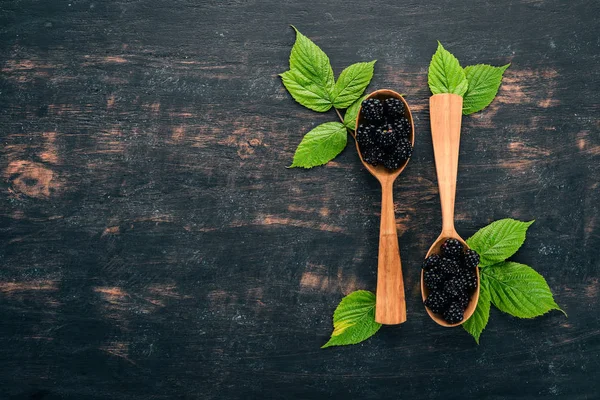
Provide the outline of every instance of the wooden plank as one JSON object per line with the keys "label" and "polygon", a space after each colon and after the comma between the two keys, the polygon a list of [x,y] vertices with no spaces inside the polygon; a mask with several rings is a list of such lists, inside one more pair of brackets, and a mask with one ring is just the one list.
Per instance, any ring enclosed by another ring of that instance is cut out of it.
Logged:
{"label": "wooden plank", "polygon": [[[596,399],[600,366],[599,265],[595,252],[600,246],[599,206],[598,45],[598,2],[502,1],[480,5],[465,1],[410,1],[391,4],[363,2],[317,2],[169,1],[3,1],[0,5],[0,285],[0,399],[253,399],[385,398]],[[438,39],[464,63],[511,64],[496,100],[487,110],[463,119],[456,204],[457,230],[465,238],[492,220],[509,217],[536,221],[515,260],[529,264],[545,276],[569,319],[556,312],[533,320],[518,320],[495,311],[478,347],[462,329],[445,330],[431,322],[420,302],[419,264],[441,227],[429,124],[426,70]],[[403,326],[385,328],[363,345],[319,350],[331,333],[331,314],[342,296],[356,289],[375,290],[380,200],[379,184],[362,168],[352,145],[326,167],[307,170],[286,169],[303,134],[320,123],[335,120],[335,113],[317,114],[295,104],[276,76],[286,69],[293,38],[291,23],[327,51],[337,74],[350,63],[378,59],[371,88],[391,88],[407,95],[416,123],[415,155],[395,185],[396,214],[405,283],[408,320]]]}

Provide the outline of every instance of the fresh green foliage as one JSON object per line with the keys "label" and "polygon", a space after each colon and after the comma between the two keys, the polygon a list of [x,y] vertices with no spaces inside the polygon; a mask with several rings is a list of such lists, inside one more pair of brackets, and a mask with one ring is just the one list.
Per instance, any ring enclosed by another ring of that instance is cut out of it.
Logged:
{"label": "fresh green foliage", "polygon": [[328,122],[318,126],[306,134],[295,152],[291,167],[298,167],[311,168],[311,167],[325,164],[339,154],[345,148],[347,140],[347,135],[346,128],[341,122]]}
{"label": "fresh green foliage", "polygon": [[428,77],[428,83],[432,94],[451,93],[463,96],[463,114],[467,115],[481,110],[488,106],[494,99],[501,83],[504,71],[508,68],[510,64],[499,67],[481,64],[461,68],[459,61],[438,42],[438,47],[432,58],[429,68]]}
{"label": "fresh green foliage", "polygon": [[468,320],[463,323],[463,328],[473,336],[479,345],[479,339],[481,334],[488,322],[490,310],[491,302],[486,276],[480,273],[480,292],[477,306],[473,315]]}
{"label": "fresh green foliage", "polygon": [[486,227],[483,228],[466,241],[470,248],[476,251],[480,256],[480,266],[489,266],[505,260],[514,254],[521,246],[524,242],[527,229],[534,221],[526,222],[522,222],[512,219],[503,219],[494,222]]}
{"label": "fresh green foliage", "polygon": [[291,70],[300,75],[307,81],[323,89],[326,93],[331,94],[334,86],[334,74],[328,56],[314,43],[308,38],[302,34],[294,27],[296,34],[296,41],[291,51],[289,62]]}
{"label": "fresh green foliage", "polygon": [[530,267],[526,265],[514,262],[503,262],[491,267],[486,267],[481,270],[486,277],[489,284],[491,300],[494,305],[500,310],[516,317],[523,318],[533,318],[544,314],[552,310],[558,310],[562,311],[555,302],[549,287],[544,278]]}
{"label": "fresh green foliage", "polygon": [[335,84],[332,97],[334,107],[341,109],[344,109],[348,107],[360,97],[368,85],[372,78],[374,69],[374,65],[376,61],[365,63],[357,63],[350,66],[343,70]]}
{"label": "fresh green foliage", "polygon": [[[480,290],[478,303],[474,314],[461,325],[479,343],[481,334],[487,325],[492,304],[502,311],[519,318],[531,318],[542,315],[552,310],[558,310],[564,313],[556,303],[544,278],[529,266],[503,260],[486,266],[480,264]],[[360,343],[375,334],[381,326],[375,320],[375,294],[361,290],[344,297],[334,312],[334,330],[330,339],[323,347]],[[527,229],[533,222],[523,222],[511,219],[504,219],[495,222],[481,229],[467,241],[470,247],[486,254],[493,254],[496,258],[503,254],[506,258],[514,254],[523,243]]]}
{"label": "fresh green foliage", "polygon": [[516,252],[525,241],[526,231],[534,221],[524,222],[511,219],[504,219],[495,222],[481,229],[466,241],[471,248],[479,253],[481,257],[480,270],[480,291],[478,303],[474,315],[461,326],[472,335],[478,344],[481,333],[488,323],[490,307],[491,303],[502,311],[519,318],[533,318],[544,314],[552,310],[558,310],[564,313],[556,303],[549,287],[544,278],[529,266],[505,260]]}
{"label": "fresh green foliage", "polygon": [[468,89],[464,96],[463,105],[463,114],[467,115],[481,110],[488,106],[494,99],[499,89],[504,71],[508,68],[510,64],[498,67],[482,64],[465,67],[465,73],[469,84]]}
{"label": "fresh green foliage", "polygon": [[350,107],[341,123],[325,123],[307,133],[297,149],[291,167],[299,167],[308,168],[325,164],[337,156],[343,149],[347,142],[347,135],[346,128],[353,131],[360,104],[360,100],[373,75],[375,61],[356,63],[344,69],[336,83],[328,56],[313,42],[293,27],[296,33],[296,40],[291,52],[289,61],[290,69],[280,75],[283,83],[287,90],[298,103],[312,110],[319,112],[325,112],[334,108],[338,111]]}
{"label": "fresh green foliage", "polygon": [[325,112],[332,108],[332,104],[329,93],[326,88],[324,88],[307,79],[305,76],[294,70],[290,70],[280,74],[284,85],[288,91],[297,102],[306,107],[312,110],[320,112]]}
{"label": "fresh green foliage", "polygon": [[433,94],[448,93],[454,93],[463,96],[467,90],[468,84],[464,71],[456,57],[446,50],[444,48],[440,42],[438,42],[438,47],[436,52],[433,56],[429,67],[428,82],[430,89]]}
{"label": "fresh green foliage", "polygon": [[333,319],[334,330],[330,339],[322,348],[333,346],[355,344],[363,341],[372,336],[380,329],[381,325],[375,321],[375,305],[376,299],[374,294],[368,291],[360,290],[352,293],[344,297],[334,312]]}
{"label": "fresh green foliage", "polygon": [[350,130],[354,131],[358,115],[362,101],[367,97],[365,96],[355,101],[346,111],[344,117],[344,125]]}

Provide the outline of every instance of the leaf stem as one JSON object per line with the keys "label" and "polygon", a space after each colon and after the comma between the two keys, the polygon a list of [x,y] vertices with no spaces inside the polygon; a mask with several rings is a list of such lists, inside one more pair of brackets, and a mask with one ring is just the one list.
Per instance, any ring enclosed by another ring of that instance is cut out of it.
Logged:
{"label": "leaf stem", "polygon": [[[336,108],[334,108],[335,111],[339,118],[341,123],[344,124],[344,119],[341,114],[339,110]],[[355,139],[355,134],[354,130],[347,127],[345,128],[350,132],[351,136]]]}
{"label": "leaf stem", "polygon": [[344,119],[341,114],[337,108],[334,108],[334,109],[336,112],[341,122],[344,123]]}

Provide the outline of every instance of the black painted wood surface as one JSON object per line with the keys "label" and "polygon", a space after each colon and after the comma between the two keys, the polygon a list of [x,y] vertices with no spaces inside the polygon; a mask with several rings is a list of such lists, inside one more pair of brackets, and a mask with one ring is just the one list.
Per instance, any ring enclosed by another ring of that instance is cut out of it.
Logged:
{"label": "black painted wood surface", "polygon": [[[3,0],[0,5],[0,399],[454,399],[597,399],[600,395],[599,216],[599,4],[594,1],[412,1],[396,2],[195,1]],[[457,229],[465,238],[492,220],[508,217],[536,221],[515,260],[529,264],[545,276],[569,319],[557,312],[532,320],[518,320],[495,310],[478,346],[462,329],[443,330],[432,322],[421,305],[418,285],[420,261],[440,230],[440,215],[428,119],[426,71],[438,39],[464,63],[511,64],[496,101],[486,111],[464,118],[457,199]],[[319,349],[331,332],[331,314],[342,296],[356,289],[375,290],[378,233],[379,189],[350,146],[329,166],[306,170],[286,169],[303,134],[319,123],[336,120],[335,113],[315,114],[293,102],[276,75],[286,69],[293,38],[292,23],[329,53],[336,74],[353,62],[378,59],[371,89],[388,87],[406,94],[417,122],[415,155],[395,186],[396,209],[407,294],[408,321],[399,327],[385,327],[371,340],[354,347]]]}

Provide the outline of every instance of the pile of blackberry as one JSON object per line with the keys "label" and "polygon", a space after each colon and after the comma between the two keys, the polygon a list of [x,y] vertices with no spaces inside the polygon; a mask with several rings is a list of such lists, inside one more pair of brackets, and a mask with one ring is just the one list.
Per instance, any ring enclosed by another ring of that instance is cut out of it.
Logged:
{"label": "pile of blackberry", "polygon": [[441,247],[441,254],[433,254],[425,260],[422,266],[424,273],[424,282],[430,293],[423,303],[434,313],[439,314],[449,323],[453,324],[462,321],[465,309],[469,303],[471,297],[477,288],[477,278],[476,271],[480,258],[476,252],[463,246],[457,239],[452,238],[446,240]]}
{"label": "pile of blackberry", "polygon": [[404,102],[397,98],[391,97],[384,100],[374,98],[364,100],[361,105],[361,114],[364,120],[358,127],[356,133],[356,139],[359,145],[364,161],[374,166],[382,165],[391,170],[399,168],[412,154],[412,144],[410,138],[411,128]]}

